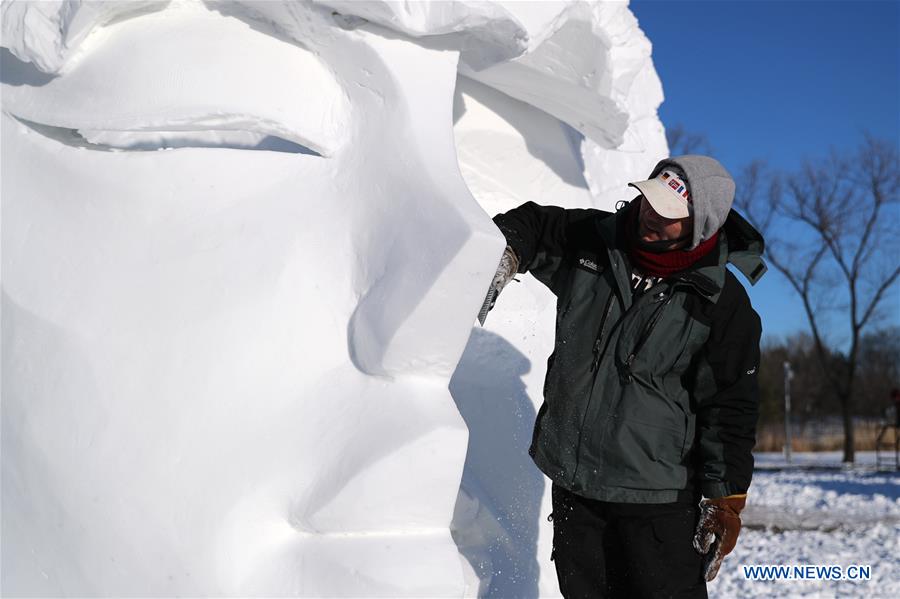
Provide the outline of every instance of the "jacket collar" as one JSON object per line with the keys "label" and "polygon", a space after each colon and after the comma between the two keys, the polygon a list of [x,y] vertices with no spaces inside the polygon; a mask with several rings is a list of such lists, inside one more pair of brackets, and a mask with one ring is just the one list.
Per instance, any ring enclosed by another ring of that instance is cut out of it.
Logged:
{"label": "jacket collar", "polygon": [[[676,285],[681,284],[694,288],[701,295],[713,302],[717,301],[725,282],[727,262],[733,264],[754,286],[768,269],[762,257],[765,245],[762,235],[740,215],[732,209],[720,231],[716,264],[708,264],[687,269],[674,277],[673,281]],[[625,255],[624,244],[620,233],[624,225],[627,211],[621,208],[615,214],[598,216],[596,223],[598,233],[605,245],[610,251],[610,259],[616,271],[614,275],[623,299],[629,298],[625,303],[627,307],[630,303],[630,266]]]}

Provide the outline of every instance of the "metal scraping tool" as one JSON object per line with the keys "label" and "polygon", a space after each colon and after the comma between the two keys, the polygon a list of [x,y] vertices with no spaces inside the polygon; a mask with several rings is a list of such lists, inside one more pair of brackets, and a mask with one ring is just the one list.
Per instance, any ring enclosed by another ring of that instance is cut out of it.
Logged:
{"label": "metal scraping tool", "polygon": [[488,313],[493,306],[498,294],[497,288],[492,284],[489,289],[477,317],[480,324],[483,326]]}

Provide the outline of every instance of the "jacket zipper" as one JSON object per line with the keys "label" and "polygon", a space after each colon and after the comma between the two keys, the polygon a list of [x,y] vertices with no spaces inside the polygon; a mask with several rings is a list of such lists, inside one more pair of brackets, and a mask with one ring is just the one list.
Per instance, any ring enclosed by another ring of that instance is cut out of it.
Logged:
{"label": "jacket zipper", "polygon": [[604,314],[599,331],[593,346],[593,359],[591,365],[590,372],[594,372],[600,364],[602,339],[605,332],[607,323],[612,310],[612,304],[614,296],[611,290],[604,309]]}
{"label": "jacket zipper", "polygon": [[665,300],[657,308],[642,332],[635,346],[625,361],[623,371],[620,375],[622,382],[626,384],[633,382],[632,368],[637,356],[651,335],[655,327],[659,321],[662,313],[675,296],[675,290],[676,284],[671,284],[663,294],[668,294]]}
{"label": "jacket zipper", "polygon": [[597,376],[596,371],[603,353],[602,348],[602,340],[612,311],[613,303],[615,296],[613,289],[610,289],[609,295],[603,311],[604,312],[598,332],[593,345],[593,359],[591,365],[590,372],[594,373],[591,384],[581,424],[578,430],[578,437],[576,445],[575,458],[575,466],[572,473],[572,482],[576,481],[580,462],[579,455],[580,457],[581,446],[585,423],[589,409]]}

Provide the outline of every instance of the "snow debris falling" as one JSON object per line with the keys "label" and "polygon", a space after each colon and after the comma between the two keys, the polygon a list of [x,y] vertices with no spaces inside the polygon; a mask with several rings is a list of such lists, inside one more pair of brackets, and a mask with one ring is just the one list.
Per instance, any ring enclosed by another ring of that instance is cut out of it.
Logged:
{"label": "snow debris falling", "polygon": [[558,593],[549,553],[546,485],[525,454],[553,329],[552,298],[532,281],[511,285],[482,331],[470,329],[504,245],[489,216],[525,201],[609,208],[667,152],[656,110],[663,96],[650,59],[650,46],[624,3],[438,2],[33,2],[9,0],[2,10],[2,214],[3,220],[2,593],[10,595],[279,596],[552,596]]}

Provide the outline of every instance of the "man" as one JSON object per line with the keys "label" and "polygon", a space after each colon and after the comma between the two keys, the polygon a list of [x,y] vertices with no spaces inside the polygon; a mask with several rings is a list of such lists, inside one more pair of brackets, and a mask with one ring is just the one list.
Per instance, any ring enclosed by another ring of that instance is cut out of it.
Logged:
{"label": "man", "polygon": [[646,181],[631,183],[642,195],[613,214],[594,209],[566,209],[527,203],[493,219],[509,243],[492,286],[499,291],[516,272],[530,272],[557,295],[556,341],[548,362],[544,402],[537,416],[530,453],[538,467],[553,481],[553,555],[562,592],[567,597],[630,596],[706,596],[706,582],[716,576],[722,558],[733,549],[752,472],[758,405],[757,371],[761,326],[743,287],[725,265],[730,262],[754,284],[765,271],[762,236],[731,208],[735,182],[714,158],[690,155],[661,160]]}

